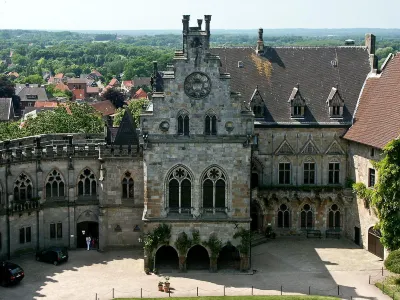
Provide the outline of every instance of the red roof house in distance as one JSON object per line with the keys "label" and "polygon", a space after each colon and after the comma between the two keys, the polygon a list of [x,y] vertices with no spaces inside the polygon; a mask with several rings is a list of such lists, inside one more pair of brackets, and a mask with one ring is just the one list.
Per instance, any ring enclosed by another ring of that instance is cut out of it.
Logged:
{"label": "red roof house in distance", "polygon": [[114,87],[118,87],[120,86],[120,82],[115,78],[114,78],[109,82],[108,86]]}
{"label": "red roof house in distance", "polygon": [[122,81],[121,88],[121,90],[123,90],[127,92],[129,92],[133,86],[133,82],[132,80],[128,80],[126,81]]}
{"label": "red roof house in distance", "polygon": [[147,92],[146,92],[141,88],[138,90],[137,90],[133,97],[135,99],[147,99]]}
{"label": "red roof house in distance", "polygon": [[102,114],[102,116],[109,116],[114,115],[116,110],[115,107],[110,100],[103,100],[105,101],[101,101],[90,104],[94,109]]}
{"label": "red roof house in distance", "polygon": [[68,91],[70,90],[67,85],[66,85],[62,82],[60,82],[56,84],[55,89],[59,90],[60,91]]}
{"label": "red roof house in distance", "polygon": [[73,99],[74,101],[79,100],[84,100],[85,98],[85,90],[83,89],[76,89],[72,90],[73,95]]}
{"label": "red roof house in distance", "polygon": [[42,108],[46,107],[47,108],[52,107],[56,107],[60,104],[56,101],[36,101],[34,105],[34,107],[38,108]]}

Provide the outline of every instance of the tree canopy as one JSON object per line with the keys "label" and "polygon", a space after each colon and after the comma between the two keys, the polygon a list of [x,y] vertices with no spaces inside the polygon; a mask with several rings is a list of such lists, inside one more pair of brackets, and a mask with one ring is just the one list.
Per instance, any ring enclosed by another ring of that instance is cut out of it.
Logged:
{"label": "tree canopy", "polygon": [[140,115],[144,107],[146,107],[150,102],[149,100],[145,99],[134,99],[136,100],[131,100],[128,104],[122,108],[117,109],[114,119],[114,126],[119,126],[120,123],[124,115],[125,111],[125,109],[129,109],[134,119],[136,126],[139,127],[139,123]]}

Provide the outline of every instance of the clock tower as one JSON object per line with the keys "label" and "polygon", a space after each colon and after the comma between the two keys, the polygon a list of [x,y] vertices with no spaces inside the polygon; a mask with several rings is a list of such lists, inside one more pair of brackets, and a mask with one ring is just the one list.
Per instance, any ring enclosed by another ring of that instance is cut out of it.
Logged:
{"label": "clock tower", "polygon": [[[144,140],[144,196],[145,208],[143,216],[148,234],[162,224],[171,225],[170,247],[174,247],[177,238],[184,232],[191,238],[193,231],[198,231],[201,241],[207,241],[213,236],[217,236],[223,246],[229,245],[229,251],[235,251],[242,240],[233,238],[237,230],[250,230],[250,195],[251,149],[250,144],[253,131],[253,114],[243,103],[239,94],[231,90],[230,75],[220,69],[220,58],[209,50],[211,15],[205,15],[205,30],[202,29],[203,20],[197,20],[197,26],[189,27],[190,16],[183,15],[183,50],[176,51],[173,64],[167,66],[167,70],[159,72],[155,63],[152,104],[141,116],[141,129]],[[178,252],[180,264],[178,268],[185,269],[186,256],[191,254]],[[156,257],[158,249],[145,254],[150,260]],[[219,255],[206,248],[205,252],[214,257]],[[216,269],[215,262],[210,260],[210,269]],[[249,266],[244,262],[244,270]],[[200,242],[199,247],[205,247]]]}

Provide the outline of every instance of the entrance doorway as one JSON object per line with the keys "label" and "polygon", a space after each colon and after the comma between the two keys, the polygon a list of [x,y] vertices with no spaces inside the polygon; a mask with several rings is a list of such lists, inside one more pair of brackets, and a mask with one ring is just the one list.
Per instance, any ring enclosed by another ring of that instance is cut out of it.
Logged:
{"label": "entrance doorway", "polygon": [[222,248],[219,254],[218,261],[218,269],[226,269],[239,270],[240,268],[240,254],[236,247],[230,244],[228,244]]}
{"label": "entrance doorway", "polygon": [[360,228],[358,227],[354,227],[354,240],[355,244],[359,245],[360,247]]}
{"label": "entrance doorway", "polygon": [[188,251],[187,258],[187,270],[208,270],[210,267],[210,261],[209,256],[207,251],[204,247],[199,245],[195,245]]}
{"label": "entrance doorway", "polygon": [[86,221],[85,222],[81,222],[77,224],[77,248],[85,248],[87,247],[86,242],[86,237],[90,236],[93,241],[94,239],[94,243],[92,247],[93,248],[98,249],[99,241],[99,226],[98,222]]}
{"label": "entrance doorway", "polygon": [[170,271],[179,269],[179,260],[177,251],[172,247],[170,246],[164,245],[159,248],[156,253],[155,258],[155,267],[160,270],[165,271]]}
{"label": "entrance doorway", "polygon": [[257,202],[253,201],[251,205],[250,213],[251,219],[251,227],[250,225],[251,231],[254,231],[261,232],[263,227],[263,216],[261,208]]}
{"label": "entrance doorway", "polygon": [[384,248],[380,241],[381,234],[379,230],[375,230],[372,226],[368,231],[368,251],[381,258],[382,260],[384,257]]}

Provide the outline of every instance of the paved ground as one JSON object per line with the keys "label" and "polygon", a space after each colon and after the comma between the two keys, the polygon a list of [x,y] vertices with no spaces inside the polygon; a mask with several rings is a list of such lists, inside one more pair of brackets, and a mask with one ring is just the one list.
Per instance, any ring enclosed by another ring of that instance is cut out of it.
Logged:
{"label": "paved ground", "polygon": [[[230,272],[212,274],[205,271],[169,274],[174,296],[196,296],[197,292],[201,295],[224,295],[224,285],[226,295],[251,295],[253,285],[253,295],[281,294],[281,285],[284,294],[308,294],[310,288],[312,294],[329,295],[337,295],[339,285],[340,298],[349,299],[390,299],[368,282],[370,274],[373,281],[379,279],[383,262],[377,257],[364,250],[357,248],[351,241],[327,239],[308,239],[301,237],[287,237],[276,239],[252,249],[253,269],[257,270],[254,275]],[[102,252],[78,250],[70,252],[70,261],[58,266],[34,261],[33,257],[29,256],[12,260],[25,268],[26,277],[19,285],[5,288],[0,287],[0,300],[51,299],[58,300],[95,299],[96,292],[99,300],[112,299],[112,289],[115,297],[158,297],[168,297],[167,293],[157,292],[157,283],[165,279],[156,275],[144,275],[143,270],[143,262],[139,250]]]}

